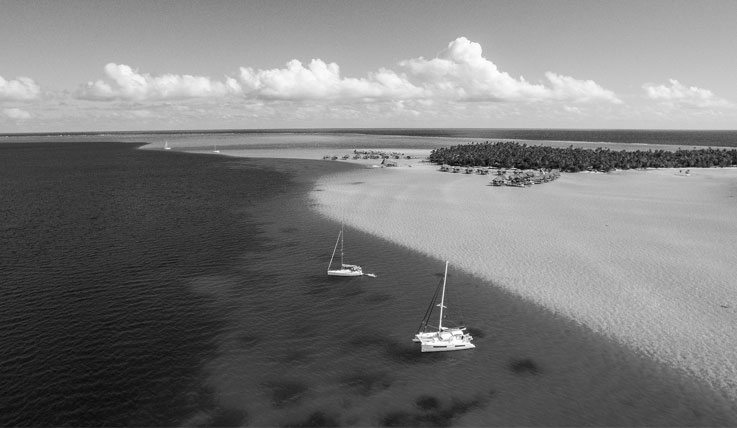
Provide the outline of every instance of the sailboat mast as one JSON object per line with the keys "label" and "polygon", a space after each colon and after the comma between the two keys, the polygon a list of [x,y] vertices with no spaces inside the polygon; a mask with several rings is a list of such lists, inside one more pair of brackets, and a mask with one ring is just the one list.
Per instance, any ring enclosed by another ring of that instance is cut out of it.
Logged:
{"label": "sailboat mast", "polygon": [[341,224],[341,269],[343,266],[344,262],[343,258],[344,254],[344,243],[343,228],[343,224]]}
{"label": "sailboat mast", "polygon": [[328,267],[328,271],[329,271],[331,266],[332,266],[332,262],[334,258],[340,238],[342,234],[343,233],[339,233],[339,237],[336,239],[336,243],[334,247]]}
{"label": "sailboat mast", "polygon": [[447,278],[448,262],[447,260],[446,262],[445,271],[442,290],[440,306],[440,315],[439,319],[438,332],[442,332],[442,321],[443,317],[444,301],[445,290]]}

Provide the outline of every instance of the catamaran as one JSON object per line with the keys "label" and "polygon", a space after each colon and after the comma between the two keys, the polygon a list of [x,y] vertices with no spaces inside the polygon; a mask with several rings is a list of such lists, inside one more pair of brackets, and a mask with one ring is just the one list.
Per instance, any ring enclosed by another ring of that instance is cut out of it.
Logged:
{"label": "catamaran", "polygon": [[[448,267],[448,263],[446,260],[445,273],[442,285],[437,288],[420,326],[412,341],[421,343],[421,352],[436,352],[462,350],[476,348],[472,342],[473,338],[470,334],[465,332],[465,327],[443,327],[443,320],[445,295]],[[434,306],[440,307],[440,313],[437,327],[429,325]],[[435,304],[440,293],[440,305]]]}
{"label": "catamaran", "polygon": [[[330,262],[328,266],[327,274],[330,276],[343,276],[345,277],[362,276],[363,272],[361,267],[357,265],[345,264],[344,261],[344,252],[343,225],[341,225],[341,229],[338,236]],[[341,250],[340,254],[341,264],[339,269],[331,269],[331,268],[339,242]]]}

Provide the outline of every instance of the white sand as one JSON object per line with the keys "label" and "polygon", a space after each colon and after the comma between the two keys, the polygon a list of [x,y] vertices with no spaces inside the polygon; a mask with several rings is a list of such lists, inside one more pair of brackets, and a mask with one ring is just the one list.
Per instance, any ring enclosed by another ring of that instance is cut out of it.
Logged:
{"label": "white sand", "polygon": [[691,176],[678,175],[678,169],[566,174],[556,181],[527,188],[489,187],[490,176],[443,173],[434,165],[400,160],[398,168],[367,168],[321,178],[312,194],[318,210],[328,217],[443,260],[587,326],[597,332],[663,362],[698,376],[737,399],[737,169],[691,169]]}
{"label": "white sand", "polygon": [[[443,173],[435,165],[419,162],[430,150],[405,150],[414,160],[398,160],[398,168],[378,168],[380,160],[350,160],[367,168],[320,178],[311,195],[317,210],[325,216],[424,253],[451,264],[588,327],[606,337],[702,379],[737,399],[737,169],[691,169],[690,176],[679,175],[679,169],[566,174],[556,181],[527,188],[489,187],[490,176]],[[220,150],[224,156],[319,159],[325,154],[323,149],[274,149]],[[624,149],[644,149],[636,145]]]}

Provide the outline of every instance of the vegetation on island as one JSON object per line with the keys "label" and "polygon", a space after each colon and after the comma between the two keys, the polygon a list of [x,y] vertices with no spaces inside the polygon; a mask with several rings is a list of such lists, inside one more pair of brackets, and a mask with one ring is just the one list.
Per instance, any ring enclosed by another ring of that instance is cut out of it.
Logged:
{"label": "vegetation on island", "polygon": [[662,150],[654,150],[616,151],[605,148],[588,149],[570,146],[566,148],[559,148],[522,144],[515,142],[483,142],[433,149],[429,157],[430,161],[437,164],[445,164],[453,166],[466,166],[526,169],[556,169],[567,172],[592,171],[610,171],[616,169],[720,167],[737,166],[737,149],[717,149],[711,148],[688,150],[679,149],[674,151]]}

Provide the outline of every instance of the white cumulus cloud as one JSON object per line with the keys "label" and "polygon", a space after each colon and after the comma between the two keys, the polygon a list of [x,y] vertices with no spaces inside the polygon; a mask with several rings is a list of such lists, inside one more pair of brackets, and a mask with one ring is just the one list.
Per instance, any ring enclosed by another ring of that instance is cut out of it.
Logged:
{"label": "white cumulus cloud", "polygon": [[505,72],[501,72],[494,63],[483,57],[480,44],[470,41],[463,36],[449,43],[448,47],[439,53],[437,57],[429,60],[422,57],[403,61],[399,64],[408,70],[409,75],[430,94],[436,97],[465,100],[509,100],[545,97],[546,90],[542,85],[529,83],[522,78],[515,79]]}
{"label": "white cumulus cloud", "polygon": [[19,77],[14,80],[7,80],[0,76],[0,100],[32,100],[38,98],[40,94],[40,87],[31,78],[25,77]]}
{"label": "white cumulus cloud", "polygon": [[614,103],[621,103],[615,93],[602,87],[591,80],[580,80],[567,76],[558,75],[552,72],[546,72],[546,76],[552,86],[548,94],[550,98],[561,100],[568,100],[580,102],[584,102],[596,100],[608,101]]}
{"label": "white cumulus cloud", "polygon": [[18,120],[23,120],[31,118],[31,114],[24,110],[17,108],[7,108],[2,110],[3,115],[11,119]]}
{"label": "white cumulus cloud", "polygon": [[591,80],[581,80],[551,72],[546,73],[547,83],[530,83],[522,77],[515,78],[502,71],[490,60],[484,57],[481,45],[460,36],[430,60],[420,57],[399,62],[397,71],[383,67],[362,77],[343,77],[338,64],[314,58],[306,64],[296,59],[289,60],[283,68],[259,69],[240,67],[237,76],[218,81],[199,76],[168,74],[156,76],[139,72],[127,65],[110,63],[105,66],[105,78],[81,85],[76,95],[81,99],[139,101],[196,98],[216,98],[237,94],[251,100],[298,102],[302,101],[361,102],[422,100],[456,102],[535,101],[546,100],[579,103],[597,101],[620,103],[615,94]]}
{"label": "white cumulus cloud", "polygon": [[167,74],[156,76],[135,71],[129,65],[110,63],[105,66],[105,79],[89,82],[79,88],[76,95],[81,99],[104,100],[120,99],[136,101],[218,97],[241,92],[241,87],[235,79],[226,77],[224,81],[216,81],[207,77],[187,75]]}
{"label": "white cumulus cloud", "polygon": [[724,99],[715,96],[712,91],[694,86],[686,86],[674,79],[669,79],[669,85],[658,85],[648,84],[642,85],[647,97],[653,100],[660,101],[666,104],[673,105],[688,106],[702,108],[725,107],[731,106],[731,103]]}
{"label": "white cumulus cloud", "polygon": [[403,72],[382,68],[361,78],[342,77],[337,63],[327,63],[319,59],[312,59],[306,66],[297,60],[290,60],[283,69],[255,70],[249,67],[241,67],[238,80],[246,96],[256,98],[289,100],[346,99],[400,100],[417,99],[463,101],[496,101],[561,100],[577,102],[597,101],[620,102],[614,93],[589,80],[580,80],[552,73],[546,73],[550,85],[529,83],[523,78],[515,79],[505,72],[500,71],[494,63],[484,57],[480,44],[471,41],[462,36],[453,41],[433,59],[417,58],[401,61],[398,65]]}
{"label": "white cumulus cloud", "polygon": [[422,90],[414,86],[403,76],[384,68],[375,73],[369,73],[367,78],[341,78],[339,66],[335,63],[327,63],[319,59],[312,59],[306,67],[299,60],[292,60],[287,63],[285,68],[264,70],[241,67],[239,79],[245,95],[259,98],[291,100],[325,99],[396,98],[401,99],[420,95]]}
{"label": "white cumulus cloud", "polygon": [[437,57],[429,60],[421,57],[401,62],[400,65],[408,69],[408,73],[416,84],[435,96],[462,100],[485,101],[546,100],[562,100],[583,102],[596,100],[612,102],[620,102],[614,93],[589,80],[584,81],[550,72],[546,73],[551,86],[530,83],[522,77],[517,79],[502,71],[491,61],[483,56],[481,45],[471,41],[463,36],[449,43],[448,47],[439,53]]}

